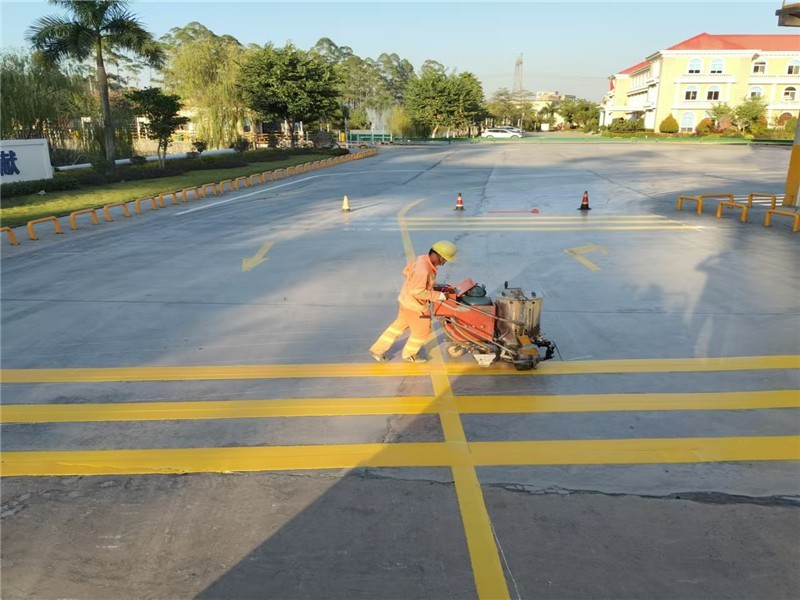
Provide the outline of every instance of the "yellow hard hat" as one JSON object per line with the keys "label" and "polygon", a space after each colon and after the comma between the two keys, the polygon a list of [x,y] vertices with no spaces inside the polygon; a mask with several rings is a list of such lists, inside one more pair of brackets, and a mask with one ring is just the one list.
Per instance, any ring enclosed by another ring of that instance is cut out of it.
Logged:
{"label": "yellow hard hat", "polygon": [[458,250],[455,244],[446,240],[441,240],[433,244],[432,249],[443,258],[448,261],[453,261]]}

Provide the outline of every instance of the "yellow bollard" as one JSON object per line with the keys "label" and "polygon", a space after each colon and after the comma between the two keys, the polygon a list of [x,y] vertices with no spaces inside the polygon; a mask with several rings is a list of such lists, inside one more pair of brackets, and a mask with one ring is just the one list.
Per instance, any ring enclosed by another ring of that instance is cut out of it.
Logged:
{"label": "yellow bollard", "polygon": [[151,210],[157,210],[157,206],[156,199],[152,196],[150,197],[138,198],[134,200],[135,214],[141,214],[141,208],[140,203],[143,201],[151,201]]}
{"label": "yellow bollard", "polygon": [[60,226],[58,219],[53,216],[30,220],[27,224],[28,233],[31,240],[37,240],[35,233],[34,225],[40,223],[52,221],[54,225],[57,234],[62,234],[63,232]]}
{"label": "yellow bollard", "polygon": [[96,209],[92,208],[71,212],[69,217],[71,224],[71,229],[76,231],[77,227],[76,216],[83,214],[91,214],[91,219],[94,224],[99,224],[99,220],[97,214]]}
{"label": "yellow bollard", "polygon": [[11,245],[20,245],[14,232],[10,227],[5,226],[0,228],[0,232],[5,232],[8,234]]}
{"label": "yellow bollard", "polygon": [[103,207],[106,222],[110,222],[113,221],[110,214],[110,209],[117,206],[121,206],[125,217],[130,217],[130,213],[126,202],[120,202],[116,203],[112,203],[108,204]]}

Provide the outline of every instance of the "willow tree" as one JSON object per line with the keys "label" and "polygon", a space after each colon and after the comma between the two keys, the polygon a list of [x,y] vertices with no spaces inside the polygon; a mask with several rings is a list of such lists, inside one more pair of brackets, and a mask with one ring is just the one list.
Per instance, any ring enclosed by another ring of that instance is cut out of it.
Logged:
{"label": "willow tree", "polygon": [[96,78],[102,113],[106,160],[113,164],[116,149],[115,132],[109,95],[108,77],[105,66],[105,55],[114,48],[131,53],[142,58],[152,67],[160,67],[163,62],[163,54],[160,48],[134,15],[128,11],[126,0],[50,0],[50,3],[66,10],[69,15],[51,15],[40,18],[31,27],[25,36],[43,56],[54,62],[70,59],[82,61],[93,57],[96,67]]}
{"label": "willow tree", "polygon": [[197,125],[197,135],[213,147],[226,147],[240,135],[243,122],[248,113],[239,84],[240,76],[240,65],[248,52],[234,37],[227,35],[218,36],[200,23],[193,22],[182,28],[175,28],[160,40],[166,47],[167,58],[164,70],[164,84],[167,89],[179,95],[192,115],[192,121]]}
{"label": "willow tree", "polygon": [[93,113],[91,97],[83,79],[77,74],[62,70],[51,62],[41,60],[39,56],[18,52],[4,52],[0,57],[0,130],[3,139],[47,138],[52,147],[63,144],[68,134],[71,121]]}

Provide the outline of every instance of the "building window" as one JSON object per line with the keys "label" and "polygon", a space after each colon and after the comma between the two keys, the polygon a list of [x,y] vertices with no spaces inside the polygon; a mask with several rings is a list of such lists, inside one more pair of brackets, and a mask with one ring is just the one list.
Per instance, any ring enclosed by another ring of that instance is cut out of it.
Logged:
{"label": "building window", "polygon": [[711,63],[709,72],[712,74],[723,74],[723,63],[722,59],[714,59]]}
{"label": "building window", "polygon": [[766,70],[766,64],[764,61],[754,62],[752,73],[755,74],[765,74]]}
{"label": "building window", "polygon": [[684,99],[687,100],[697,100],[698,88],[694,86],[688,86],[685,92]]}
{"label": "building window", "polygon": [[787,75],[796,75],[800,74],[800,61],[793,60],[788,64],[787,69]]}
{"label": "building window", "polygon": [[759,98],[763,96],[763,91],[761,87],[751,87],[748,93],[748,97],[751,98]]}
{"label": "building window", "polygon": [[797,97],[797,91],[795,87],[788,87],[784,89],[783,98],[784,101],[794,102]]}
{"label": "building window", "polygon": [[695,115],[691,112],[687,112],[682,115],[680,126],[680,132],[686,132],[690,133],[694,131]]}
{"label": "building window", "polygon": [[692,59],[688,65],[688,74],[699,74],[701,70],[702,63],[700,59]]}
{"label": "building window", "polygon": [[718,101],[720,98],[720,88],[717,86],[711,86],[708,90],[706,99],[710,101]]}

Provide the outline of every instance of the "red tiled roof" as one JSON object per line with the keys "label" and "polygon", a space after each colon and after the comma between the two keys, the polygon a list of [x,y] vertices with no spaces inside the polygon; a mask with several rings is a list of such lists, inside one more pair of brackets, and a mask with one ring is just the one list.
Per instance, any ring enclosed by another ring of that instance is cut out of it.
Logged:
{"label": "red tiled roof", "polygon": [[618,74],[622,75],[631,73],[636,71],[648,65],[650,63],[647,61],[643,61],[618,73]]}
{"label": "red tiled roof", "polygon": [[669,50],[750,50],[773,51],[800,51],[800,35],[756,34],[744,34],[718,35],[702,33],[694,37],[666,49]]}

